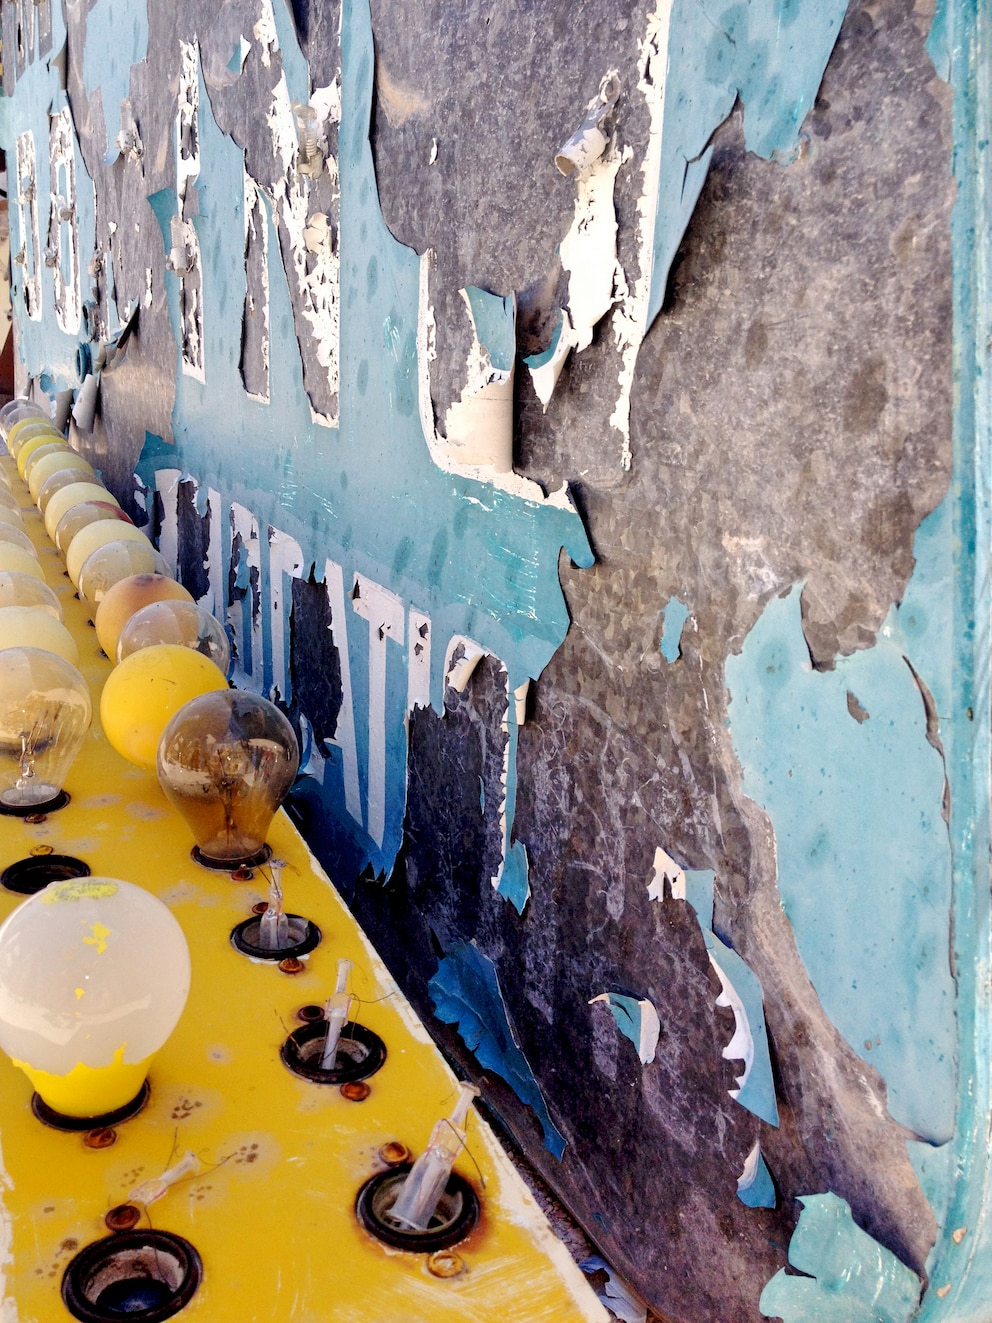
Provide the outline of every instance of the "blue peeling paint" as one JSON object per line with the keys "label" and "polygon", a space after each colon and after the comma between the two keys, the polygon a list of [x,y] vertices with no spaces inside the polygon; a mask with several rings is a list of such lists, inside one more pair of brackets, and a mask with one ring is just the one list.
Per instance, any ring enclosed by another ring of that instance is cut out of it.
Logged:
{"label": "blue peeling paint", "polygon": [[677,661],[681,656],[681,639],[684,626],[689,616],[688,607],[676,597],[671,597],[663,609],[663,629],[660,650],[666,661],[671,664]]}
{"label": "blue peeling paint", "polygon": [[565,323],[564,314],[559,310],[558,319],[549,344],[545,350],[525,357],[523,361],[529,369],[534,370],[546,365],[555,355]]}
{"label": "blue peeling paint", "polygon": [[906,1323],[913,1317],[920,1297],[920,1282],[913,1273],[853,1222],[848,1204],[833,1193],[800,1197],[802,1212],[789,1247],[789,1263],[807,1276],[788,1275],[783,1269],[768,1282],[760,1297],[759,1308],[766,1317],[783,1319],[783,1323],[889,1323]]}
{"label": "blue peeling paint", "polygon": [[696,912],[707,951],[742,1003],[753,1045],[753,1059],[750,1072],[736,1096],[737,1102],[770,1125],[778,1127],[779,1116],[763,1006],[763,996],[760,980],[741,957],[712,931],[715,875],[713,869],[686,870],[686,900]]}
{"label": "blue peeling paint", "polygon": [[546,1148],[557,1158],[561,1159],[566,1143],[565,1138],[552,1122],[538,1084],[512,1033],[495,966],[473,944],[460,942],[448,948],[428,986],[438,1020],[456,1026],[461,1037],[483,1068],[492,1070],[507,1082],[519,1098],[535,1112],[543,1129]]}
{"label": "blue peeling paint", "polygon": [[[954,987],[948,964],[951,863],[947,830],[941,816],[945,765],[928,740],[924,703],[902,651],[884,630],[875,648],[839,660],[835,672],[813,672],[802,632],[799,590],[771,601],[745,641],[743,652],[727,661],[732,736],[742,766],[744,790],[767,810],[776,831],[779,891],[801,955],[824,1009],[851,1047],[880,1072],[887,1083],[889,1112],[915,1133],[935,1143],[946,1142],[953,1130],[955,1071]],[[847,707],[851,691],[871,716],[857,722]]]}
{"label": "blue peeling paint", "polygon": [[[558,553],[563,546],[576,564],[590,565],[593,557],[579,518],[572,510],[531,500],[438,469],[430,458],[417,410],[419,258],[391,236],[380,213],[368,136],[373,67],[372,38],[367,4],[345,4],[342,23],[343,113],[339,142],[341,189],[341,388],[339,429],[313,424],[304,390],[287,285],[278,263],[276,235],[269,229],[272,408],[245,395],[239,373],[244,266],[241,208],[243,154],[216,126],[202,80],[199,117],[205,383],[182,373],[177,355],[173,465],[249,508],[259,522],[262,584],[269,582],[268,523],[296,539],[320,580],[326,557],[343,567],[347,593],[356,573],[368,577],[432,619],[431,700],[442,713],[446,640],[464,634],[501,659],[507,670],[509,692],[539,675],[567,632],[569,619],[558,578]],[[330,749],[323,777],[329,854],[339,848],[357,869],[369,861],[377,874],[388,873],[401,842],[406,786],[407,641],[386,646],[386,825],[381,843],[348,817],[340,759]],[[368,797],[369,627],[349,610],[346,624],[362,802]],[[506,860],[499,890],[520,910],[528,894],[525,851],[512,837],[516,758],[510,757],[506,793]],[[505,302],[479,290],[476,302],[497,357],[513,311]],[[263,657],[254,660],[249,684],[267,690],[273,683],[269,639]],[[282,51],[293,84],[306,66],[294,45]],[[167,277],[172,326],[179,333],[178,280]],[[168,221],[177,209],[155,199],[168,243]],[[151,485],[157,461],[145,455],[138,472]],[[237,438],[237,445],[218,445],[218,438]]]}
{"label": "blue peeling paint", "polygon": [[737,1194],[742,1203],[751,1208],[775,1208],[777,1204],[777,1196],[773,1180],[764,1158],[759,1149],[755,1171],[752,1180],[746,1184],[738,1184]]}
{"label": "blue peeling paint", "polygon": [[468,287],[465,292],[470,306],[478,340],[487,351],[493,367],[501,372],[510,373],[516,354],[515,319],[515,300],[511,297],[498,296],[476,287]]}
{"label": "blue peeling paint", "polygon": [[745,141],[748,149],[766,158],[788,161],[797,148],[801,126],[814,100],[847,7],[847,0],[820,0],[812,5],[793,0],[674,0],[671,15],[657,209],[654,236],[654,261],[647,324],[652,322],[663,304],[669,271],[705,180],[711,154],[710,137],[731,112],[739,94],[744,106]]}

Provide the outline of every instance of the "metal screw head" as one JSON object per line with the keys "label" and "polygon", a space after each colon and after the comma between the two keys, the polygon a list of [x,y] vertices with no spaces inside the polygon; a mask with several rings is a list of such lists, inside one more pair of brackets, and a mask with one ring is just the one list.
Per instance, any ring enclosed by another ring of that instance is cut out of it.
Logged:
{"label": "metal screw head", "polygon": [[379,1148],[378,1153],[381,1160],[389,1166],[396,1166],[409,1161],[411,1155],[408,1147],[400,1141],[390,1141]]}
{"label": "metal screw head", "polygon": [[242,866],[232,871],[230,876],[233,881],[240,882],[249,881],[254,878],[254,871],[250,868]]}
{"label": "metal screw head", "polygon": [[461,1257],[452,1250],[440,1250],[429,1255],[427,1259],[427,1269],[433,1275],[440,1278],[453,1278],[465,1270],[465,1264]]}
{"label": "metal screw head", "polygon": [[324,1008],[316,1004],[308,1004],[299,1008],[296,1013],[296,1018],[303,1023],[311,1023],[319,1021],[324,1018]]}
{"label": "metal screw head", "polygon": [[366,1100],[369,1096],[371,1092],[371,1087],[364,1081],[352,1081],[340,1085],[340,1092],[343,1097],[349,1101],[360,1102]]}
{"label": "metal screw head", "polygon": [[50,845],[39,845],[32,848],[29,852],[30,855],[37,857],[47,856],[53,853],[53,847]]}
{"label": "metal screw head", "polygon": [[47,815],[43,813],[35,813],[24,816],[24,822],[28,824],[35,825],[43,823],[47,821]]}
{"label": "metal screw head", "polygon": [[139,1208],[132,1204],[125,1203],[109,1210],[104,1218],[105,1224],[111,1232],[120,1232],[129,1230],[136,1226],[140,1219],[141,1214]]}
{"label": "metal screw head", "polygon": [[303,972],[305,968],[304,962],[294,957],[290,957],[279,962],[278,967],[283,973],[294,975]]}
{"label": "metal screw head", "polygon": [[268,904],[266,901],[261,901],[251,906],[251,913],[257,915],[261,915],[267,912]]}
{"label": "metal screw head", "polygon": [[112,1146],[117,1140],[117,1131],[111,1127],[100,1127],[89,1131],[85,1135],[83,1141],[85,1146],[92,1149],[102,1149]]}

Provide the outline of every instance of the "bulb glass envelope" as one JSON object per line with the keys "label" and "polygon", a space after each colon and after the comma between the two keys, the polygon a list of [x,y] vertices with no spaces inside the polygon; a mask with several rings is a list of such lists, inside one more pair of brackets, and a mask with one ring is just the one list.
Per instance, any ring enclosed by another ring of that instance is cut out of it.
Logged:
{"label": "bulb glass envelope", "polygon": [[208,611],[191,601],[175,600],[163,600],[150,603],[134,612],[121,628],[116,647],[117,660],[122,661],[134,652],[161,643],[177,644],[200,652],[214,662],[226,677],[229,671],[231,658],[229,641],[222,625]]}
{"label": "bulb glass envelope", "polygon": [[[0,652],[0,804],[16,810],[50,801],[60,794],[72,763],[80,749],[91,722],[92,710],[88,686],[72,664],[51,652],[35,647],[9,647]],[[39,613],[39,618],[54,623],[50,616]]]}
{"label": "bulb glass envelope", "polygon": [[0,571],[0,609],[12,606],[27,606],[34,607],[46,612],[62,623],[64,616],[63,609],[55,592],[44,582],[30,575],[13,571]]}
{"label": "bulb glass envelope", "polygon": [[171,573],[165,560],[146,539],[140,541],[116,540],[105,544],[92,552],[79,570],[78,589],[81,597],[94,604],[99,604],[110,588],[123,579],[138,574],[159,574],[167,576]]}
{"label": "bulb glass envelope", "polygon": [[291,786],[299,766],[299,752],[294,730],[284,715],[270,701],[245,691],[223,690],[196,697],[179,710],[166,727],[159,746],[157,764],[159,780],[167,797],[185,820],[205,861],[235,867],[262,851],[273,816]]}
{"label": "bulb glass envelope", "polygon": [[54,883],[21,904],[0,927],[0,1046],[27,1075],[44,1102],[61,1114],[76,1117],[96,1116],[127,1105],[141,1089],[150,1059],[172,1032],[185,1005],[190,983],[190,957],[183,931],[164,902],[136,885],[113,878],[95,877]]}

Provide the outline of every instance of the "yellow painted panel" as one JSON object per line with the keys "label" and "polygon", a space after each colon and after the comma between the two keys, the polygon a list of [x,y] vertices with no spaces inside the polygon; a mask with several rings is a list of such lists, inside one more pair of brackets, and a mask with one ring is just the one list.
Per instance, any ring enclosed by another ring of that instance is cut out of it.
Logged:
{"label": "yellow painted panel", "polygon": [[[181,1234],[195,1245],[205,1263],[203,1284],[179,1318],[216,1323],[563,1323],[607,1317],[480,1117],[470,1115],[468,1148],[455,1167],[481,1194],[484,1216],[458,1250],[466,1269],[447,1281],[430,1275],[425,1255],[387,1249],[360,1228],[352,1210],[362,1182],[383,1166],[377,1152],[386,1141],[399,1140],[419,1154],[437,1117],[451,1109],[455,1078],[288,819],[278,814],[269,837],[275,855],[288,863],[283,878],[287,908],[316,922],[323,939],[296,976],[237,953],[229,932],[266,893],[262,875],[241,883],[201,868],[190,859],[191,839],[151,773],[124,762],[95,725],[67,783],[72,803],[39,823],[0,817],[0,868],[44,848],[84,858],[95,875],[116,876],[144,886],[167,903],[187,934],[194,964],[190,1000],[180,1025],[150,1066],[151,1098],[143,1113],[118,1126],[114,1145],[94,1151],[80,1137],[44,1128],[30,1113],[30,1083],[5,1057],[0,1056],[0,1141],[3,1169],[1,1196],[10,1243],[6,1266],[3,1323],[49,1323],[68,1316],[59,1295],[62,1271],[77,1249],[105,1234],[104,1214],[190,1151],[202,1165],[150,1206],[142,1223]],[[337,959],[353,960],[352,989],[360,1001],[352,1016],[382,1036],[389,1053],[364,1102],[349,1102],[336,1088],[309,1083],[284,1068],[278,1054],[302,1004],[323,1002],[333,989]],[[59,595],[98,711],[100,690],[111,668],[99,649],[88,605],[77,600],[22,484],[13,479],[49,582]],[[21,899],[0,889],[0,919]]]}

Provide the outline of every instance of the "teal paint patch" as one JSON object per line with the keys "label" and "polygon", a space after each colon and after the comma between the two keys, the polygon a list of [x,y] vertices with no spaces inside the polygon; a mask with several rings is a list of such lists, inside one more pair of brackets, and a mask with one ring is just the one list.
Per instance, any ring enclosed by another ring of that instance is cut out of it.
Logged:
{"label": "teal paint patch", "polygon": [[772,1176],[758,1144],[750,1156],[743,1175],[738,1181],[737,1196],[748,1208],[775,1208],[777,1204],[777,1196]]}
{"label": "teal paint patch", "polygon": [[951,62],[949,44],[949,36],[950,18],[949,14],[950,0],[937,0],[932,20],[926,48],[938,76],[945,82],[949,82],[951,75]]}
{"label": "teal paint patch", "polygon": [[794,1276],[780,1270],[765,1286],[758,1305],[764,1317],[782,1319],[784,1323],[898,1323],[906,1323],[913,1317],[920,1297],[920,1282],[914,1274],[854,1223],[848,1204],[833,1193],[800,1197],[802,1211],[789,1248],[789,1264],[808,1276]]}
{"label": "teal paint patch", "polygon": [[520,841],[512,842],[505,856],[502,873],[497,886],[497,892],[513,905],[518,914],[522,915],[530,895],[529,872],[529,864],[526,848]]}
{"label": "teal paint patch", "polygon": [[676,597],[671,597],[663,610],[663,629],[660,647],[661,654],[670,665],[681,658],[681,639],[684,626],[689,616],[688,607]]}
{"label": "teal paint patch", "polygon": [[[304,576],[312,564],[319,583],[329,562],[343,589],[333,637],[349,669],[356,769],[352,779],[338,746],[326,747],[306,770],[324,789],[328,852],[338,840],[352,861],[356,836],[362,843],[357,865],[388,875],[401,842],[406,789],[408,691],[415,612],[430,621],[429,695],[436,712],[443,713],[445,644],[456,635],[472,639],[506,666],[509,696],[540,673],[565,636],[570,621],[558,577],[558,557],[563,546],[577,566],[593,562],[582,522],[568,503],[531,499],[436,468],[430,457],[418,410],[419,258],[390,235],[379,207],[368,134],[374,64],[368,6],[346,3],[342,20],[343,105],[338,164],[341,179],[340,400],[338,428],[315,424],[306,398],[288,288],[269,216],[270,396],[277,408],[246,396],[238,368],[244,283],[243,152],[217,128],[201,79],[199,122],[201,214],[197,222],[203,262],[204,382],[177,367],[171,467],[179,467],[252,513],[259,527],[258,576],[263,617],[274,580],[267,531],[275,528],[300,545]],[[264,692],[285,691],[284,675],[276,675],[267,621],[254,622],[246,600],[240,620],[250,667],[241,682]],[[511,849],[516,757],[510,756],[506,785],[504,893],[519,908],[528,894],[522,847]],[[358,575],[396,600],[396,625],[380,643],[376,621],[360,615],[350,596]],[[174,334],[179,335],[179,281],[169,272],[166,290]],[[281,52],[284,66],[298,84],[306,65],[296,45]],[[179,208],[172,194],[152,199],[163,229]],[[231,545],[227,510],[219,523],[224,581]],[[155,460],[143,455],[138,475],[153,487]],[[374,656],[385,679],[369,676]]]}
{"label": "teal paint patch", "polygon": [[116,152],[115,139],[121,128],[121,103],[130,96],[131,67],[145,59],[148,49],[148,24],[146,7],[131,0],[96,0],[86,15],[87,33],[83,56],[83,79],[87,89],[100,89],[108,141],[107,146]]}
{"label": "teal paint patch", "polygon": [[533,371],[549,363],[554,358],[564,328],[565,322],[563,313],[559,309],[557,322],[553,332],[549,346],[543,351],[524,357],[523,361],[527,367]]}
{"label": "teal paint patch", "polygon": [[516,354],[515,319],[515,300],[511,297],[501,297],[476,287],[468,287],[465,291],[471,310],[477,338],[488,354],[493,368],[508,374],[512,369]]}
{"label": "teal paint patch", "polygon": [[648,999],[637,999],[620,993],[606,992],[592,998],[590,1004],[605,1003],[613,1016],[619,1032],[633,1044],[643,1065],[648,1065],[654,1060],[660,1035],[659,1017],[653,1004]]}
{"label": "teal paint patch", "polygon": [[744,1061],[744,1070],[738,1080],[740,1088],[730,1093],[739,1104],[772,1126],[778,1126],[779,1118],[760,981],[743,959],[712,930],[715,872],[709,869],[685,870],[686,900],[696,913],[708,954],[721,982],[722,992],[718,1003],[732,1008],[735,1019],[735,1033],[723,1054],[725,1059]]}
{"label": "teal paint patch", "polygon": [[745,141],[748,149],[766,158],[787,161],[797,148],[801,126],[814,100],[847,7],[847,0],[823,0],[816,4],[800,4],[792,0],[735,0],[675,0],[671,11],[666,74],[657,206],[654,233],[654,262],[646,325],[650,326],[663,303],[671,264],[688,224],[708,169],[710,137],[731,112],[739,94],[744,106]]}
{"label": "teal paint patch", "polygon": [[[882,637],[873,649],[840,659],[834,672],[813,672],[802,632],[799,591],[771,601],[745,641],[741,655],[727,661],[731,732],[743,771],[743,790],[767,810],[776,831],[779,891],[803,961],[826,1012],[850,1046],[884,1076],[891,1116],[930,1142],[944,1143],[953,1131],[955,1072],[954,987],[948,965],[951,864],[947,830],[941,815],[945,768],[938,752],[928,743],[926,714],[919,689],[900,649]],[[850,718],[847,695],[851,690],[871,716],[860,723]]]}
{"label": "teal paint patch", "polygon": [[460,942],[448,948],[428,986],[437,1018],[445,1023],[455,1025],[462,1039],[484,1069],[492,1070],[507,1082],[522,1102],[533,1110],[543,1129],[546,1148],[560,1160],[567,1141],[551,1120],[536,1078],[513,1036],[495,967],[473,944]]}

